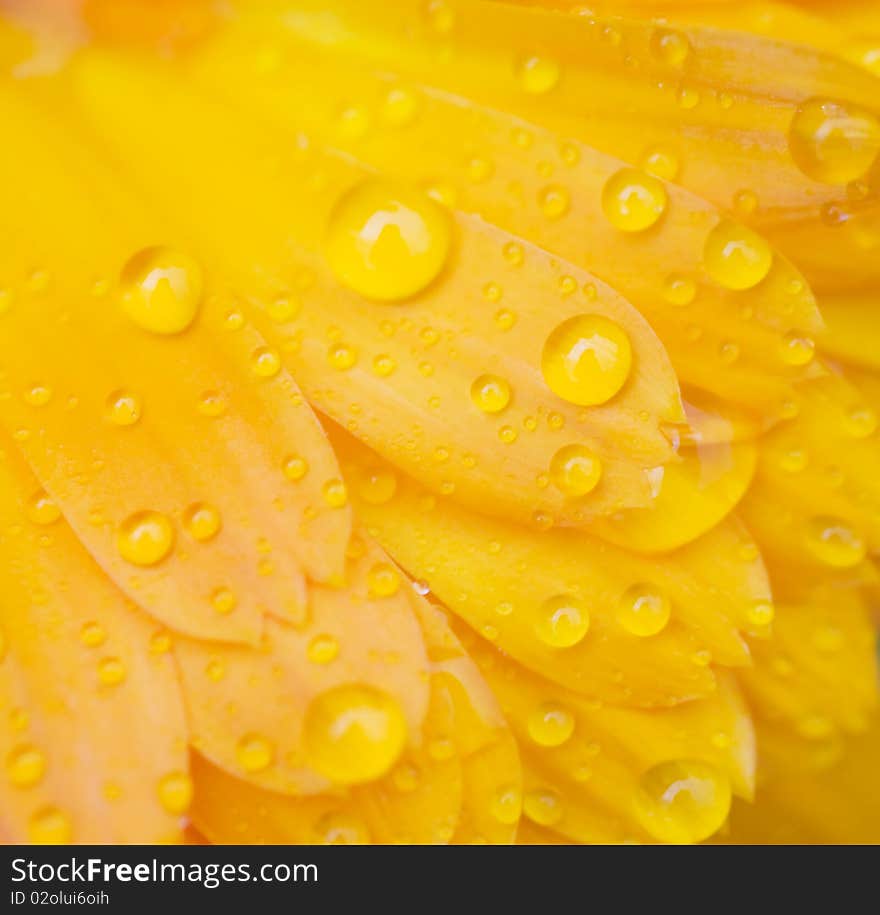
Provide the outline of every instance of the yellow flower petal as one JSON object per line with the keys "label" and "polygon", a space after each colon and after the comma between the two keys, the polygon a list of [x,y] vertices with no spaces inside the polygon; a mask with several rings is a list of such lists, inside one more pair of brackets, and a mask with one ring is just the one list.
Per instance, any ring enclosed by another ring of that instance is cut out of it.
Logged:
{"label": "yellow flower petal", "polygon": [[[587,275],[536,251],[505,302],[519,318],[509,331],[498,326],[488,262],[504,263],[503,248],[512,238],[473,217],[458,215],[448,269],[417,298],[402,305],[372,302],[345,289],[319,254],[338,199],[367,174],[345,160],[309,150],[287,162],[279,153],[282,138],[254,122],[245,130],[229,121],[226,108],[187,92],[161,74],[96,55],[79,62],[76,83],[79,102],[87,116],[151,193],[171,210],[184,193],[198,212],[212,212],[212,219],[194,218],[187,231],[243,276],[251,272],[245,291],[267,305],[259,325],[318,408],[354,430],[437,489],[455,488],[457,498],[527,518],[545,503],[564,514],[561,497],[536,486],[561,442],[560,427],[566,427],[596,453],[605,466],[604,482],[587,508],[591,514],[607,511],[610,505],[643,504],[650,496],[642,470],[668,460],[673,452],[659,425],[682,417],[678,391],[663,348],[640,314],[607,287],[582,302],[559,295],[559,281],[571,273],[579,289],[588,283]],[[536,371],[556,328],[585,313],[606,323],[575,332],[558,356],[573,385],[599,400],[558,397]],[[514,392],[507,411],[488,414],[472,401],[472,385],[487,371],[505,381]],[[272,320],[272,303],[279,294],[295,296],[298,308],[279,325]],[[434,207],[428,198],[413,198],[412,192],[389,190],[389,207]],[[277,166],[255,170],[254,162],[268,159]],[[488,306],[475,309],[473,303],[485,294]],[[165,125],[159,132],[150,125],[154,118]],[[223,176],[235,173],[235,184],[224,183]],[[505,455],[499,473],[498,450]]]}
{"label": "yellow flower petal", "polygon": [[180,840],[179,819],[188,806],[191,786],[188,774],[187,733],[177,675],[168,648],[169,638],[104,577],[58,513],[42,502],[42,514],[34,518],[34,500],[47,498],[9,441],[4,437],[0,466],[0,698],[3,709],[0,754],[4,769],[0,785],[0,832],[8,840],[23,843],[167,842]]}
{"label": "yellow flower petal", "polygon": [[[267,621],[262,645],[253,648],[180,638],[176,650],[188,705],[194,745],[211,761],[235,775],[272,790],[292,794],[312,794],[328,789],[338,777],[348,783],[374,779],[373,764],[384,770],[395,762],[396,753],[383,742],[394,739],[385,731],[374,745],[365,743],[358,758],[339,758],[346,748],[325,750],[323,727],[313,720],[314,705],[339,687],[357,690],[357,695],[341,697],[340,715],[348,697],[350,709],[359,709],[377,690],[392,714],[403,714],[408,745],[416,745],[428,702],[427,663],[421,632],[413,611],[414,594],[379,549],[356,536],[353,542],[345,587],[310,585],[308,621],[295,628],[280,621]],[[379,721],[385,707],[374,714],[368,709],[360,713]]]}
{"label": "yellow flower petal", "polygon": [[[5,248],[14,300],[1,317],[0,353],[5,372],[0,421],[12,433],[43,484],[102,567],[130,597],[170,627],[193,635],[254,642],[266,613],[296,621],[305,613],[305,574],[324,581],[340,573],[350,526],[349,509],[327,504],[325,489],[340,473],[320,426],[291,378],[280,366],[268,377],[273,355],[258,332],[243,322],[236,301],[220,283],[216,287],[185,246],[175,244],[125,267],[131,257],[167,235],[142,216],[143,207],[116,190],[110,175],[83,158],[82,150],[4,91],[0,103],[13,132],[2,151],[6,178],[0,187],[4,207],[22,214]],[[167,318],[184,306],[192,326],[172,335],[143,328],[125,308],[146,307]],[[15,180],[13,163],[25,161],[40,172],[40,181]],[[58,208],[78,215],[75,233],[57,218]],[[285,470],[292,459],[306,462],[302,480]],[[156,282],[155,300],[147,296]]]}

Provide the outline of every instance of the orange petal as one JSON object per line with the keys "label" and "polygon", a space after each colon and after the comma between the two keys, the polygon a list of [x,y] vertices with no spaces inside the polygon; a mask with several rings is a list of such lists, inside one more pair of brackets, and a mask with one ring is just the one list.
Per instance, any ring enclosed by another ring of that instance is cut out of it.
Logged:
{"label": "orange petal", "polygon": [[[305,573],[324,581],[340,573],[350,528],[349,509],[328,504],[323,490],[340,475],[324,434],[296,386],[258,332],[244,323],[226,287],[196,263],[174,234],[141,222],[142,205],[117,192],[110,175],[83,157],[82,150],[11,96],[3,93],[0,106],[14,131],[0,154],[7,166],[0,191],[4,206],[22,215],[2,236],[13,301],[1,317],[0,353],[5,371],[0,421],[11,430],[44,487],[59,503],[75,531],[110,576],[134,600],[170,627],[193,635],[252,642],[258,638],[265,611],[283,618],[299,619],[305,608]],[[124,294],[138,295],[132,275],[116,280],[130,256],[159,239],[172,246],[137,274],[164,263],[184,285],[162,305],[172,317],[185,305],[195,310],[193,326],[178,334],[147,332],[124,312]],[[40,173],[39,182],[13,181],[13,163],[26,160]],[[78,231],[73,232],[56,216],[60,210],[77,214]],[[299,460],[308,472],[287,473],[286,469]]]}
{"label": "orange petal", "polygon": [[13,842],[97,843],[180,841],[180,816],[186,811],[191,793],[187,755],[187,734],[177,676],[168,651],[168,639],[102,575],[11,445],[4,439],[0,470],[0,703],[3,709],[0,750],[5,769],[0,786],[0,833]]}

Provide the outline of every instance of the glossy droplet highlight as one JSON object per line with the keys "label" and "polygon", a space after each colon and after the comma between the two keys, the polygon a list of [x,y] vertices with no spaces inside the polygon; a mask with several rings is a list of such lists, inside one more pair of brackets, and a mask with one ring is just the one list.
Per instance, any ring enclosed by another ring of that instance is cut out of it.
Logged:
{"label": "glossy droplet highlight", "polygon": [[195,503],[186,509],[183,519],[185,528],[192,538],[201,542],[209,541],[217,535],[221,528],[222,524],[220,513],[214,506],[206,503]]}
{"label": "glossy droplet highlight", "polygon": [[562,399],[578,405],[589,406],[605,403],[619,392],[629,377],[632,363],[632,351],[629,338],[621,327],[609,319],[598,315],[580,315],[567,320],[552,332],[545,343],[542,356],[542,373],[550,389]]}
{"label": "glossy droplet highlight", "polygon": [[867,553],[867,545],[860,533],[843,521],[832,517],[816,517],[809,522],[806,532],[806,544],[813,556],[822,563],[834,568],[851,568],[861,564]]}
{"label": "glossy droplet highlight", "polygon": [[154,334],[171,335],[181,333],[193,323],[198,312],[203,294],[203,277],[201,268],[196,261],[184,253],[163,247],[153,247],[137,253],[123,268],[120,279],[121,306],[128,318],[139,327]]}
{"label": "glossy droplet highlight", "polygon": [[682,67],[691,53],[691,46],[687,36],[682,33],[669,29],[659,28],[652,34],[650,45],[652,54],[666,65],[674,67]]}
{"label": "glossy droplet highlight", "polygon": [[165,515],[154,511],[141,511],[130,516],[121,524],[117,537],[117,548],[123,558],[134,565],[146,567],[156,565],[168,556],[174,545],[174,530],[170,521]]}
{"label": "glossy droplet highlight", "polygon": [[737,291],[743,291],[755,287],[767,277],[773,264],[773,252],[768,242],[755,232],[734,222],[725,220],[718,224],[708,235],[704,251],[704,265],[711,278],[722,287]]}
{"label": "glossy droplet highlight", "polygon": [[525,91],[532,94],[543,94],[553,89],[559,82],[561,75],[561,70],[558,64],[552,59],[537,55],[532,55],[522,59],[519,63],[517,69],[517,74],[520,84]]}
{"label": "glossy droplet highlight", "polygon": [[492,414],[502,412],[508,405],[511,398],[511,391],[509,383],[499,376],[486,374],[480,376],[472,382],[470,394],[473,403],[483,412]]}
{"label": "glossy droplet highlight", "polygon": [[140,398],[130,392],[119,390],[110,394],[106,400],[104,414],[107,421],[116,426],[125,427],[133,425],[138,422],[142,414],[143,407]]}
{"label": "glossy droplet highlight", "polygon": [[28,834],[30,842],[34,844],[70,844],[73,832],[72,823],[69,816],[58,808],[49,806],[40,809],[30,818],[28,826]]}
{"label": "glossy droplet highlight", "polygon": [[184,814],[190,807],[193,796],[193,783],[189,775],[183,772],[173,772],[165,775],[160,780],[157,787],[157,793],[160,804],[168,813],[177,816]]}
{"label": "glossy droplet highlight", "polygon": [[31,497],[27,504],[27,516],[34,523],[41,526],[47,526],[56,523],[61,517],[61,512],[56,502],[44,491],[40,490]]}
{"label": "glossy droplet highlight", "polygon": [[801,105],[794,114],[789,133],[789,149],[796,164],[808,177],[823,183],[843,185],[860,179],[869,171],[880,153],[880,119],[873,113],[846,102],[812,99]]}
{"label": "glossy droplet highlight", "polygon": [[585,446],[574,444],[563,447],[554,454],[550,466],[550,475],[556,487],[566,495],[572,497],[582,497],[592,492],[601,480],[602,472],[602,464],[599,458]]}
{"label": "glossy droplet highlight", "polygon": [[659,589],[651,585],[642,583],[631,586],[622,596],[617,609],[616,617],[619,624],[630,634],[641,637],[650,637],[662,631],[670,620],[671,607],[668,597]]}
{"label": "glossy droplet highlight", "polygon": [[575,725],[574,717],[570,711],[556,703],[545,703],[533,711],[528,718],[527,726],[529,735],[536,744],[543,747],[555,747],[560,746],[570,739],[574,731]]}
{"label": "glossy droplet highlight", "polygon": [[321,634],[314,637],[310,642],[307,649],[307,655],[309,660],[313,663],[322,665],[332,662],[339,655],[339,644],[337,639],[331,635],[327,634]]}
{"label": "glossy droplet highlight", "polygon": [[668,199],[666,188],[658,178],[635,169],[627,168],[619,171],[608,180],[602,192],[602,206],[606,217],[612,226],[624,232],[632,233],[645,231],[655,225],[666,210]]}
{"label": "glossy droplet highlight", "polygon": [[589,612],[579,600],[566,596],[557,596],[548,600],[539,608],[535,624],[535,631],[541,641],[550,648],[569,648],[583,640],[589,629],[590,619]]}
{"label": "glossy droplet highlight", "polygon": [[648,834],[658,841],[679,844],[700,842],[710,837],[721,827],[727,818],[731,802],[731,790],[728,778],[710,764],[694,760],[679,760],[661,763],[648,770],[641,777],[635,798],[635,810],[639,821]]}
{"label": "glossy droplet highlight", "polygon": [[309,705],[305,717],[303,736],[307,759],[316,770],[338,784],[350,785],[374,780],[389,771],[403,751],[407,738],[407,725],[400,705],[392,696],[372,686],[356,684],[349,684],[336,687],[315,697]]}
{"label": "glossy droplet highlight", "polygon": [[45,774],[47,763],[44,753],[31,745],[22,745],[11,750],[6,759],[6,773],[9,781],[15,788],[29,788],[39,783]]}
{"label": "glossy droplet highlight", "polygon": [[379,301],[399,301],[419,293],[438,277],[448,258],[452,240],[451,218],[441,206],[419,191],[377,180],[368,180],[347,193],[337,204],[332,214],[325,240],[325,252],[329,265],[340,282],[361,295]]}
{"label": "glossy droplet highlight", "polygon": [[368,592],[374,597],[384,598],[392,596],[398,592],[401,582],[399,573],[393,566],[387,563],[376,563],[367,574]]}
{"label": "glossy droplet highlight", "polygon": [[249,773],[255,773],[263,771],[273,763],[275,753],[274,746],[270,740],[258,734],[248,734],[239,740],[236,746],[236,759],[243,770]]}

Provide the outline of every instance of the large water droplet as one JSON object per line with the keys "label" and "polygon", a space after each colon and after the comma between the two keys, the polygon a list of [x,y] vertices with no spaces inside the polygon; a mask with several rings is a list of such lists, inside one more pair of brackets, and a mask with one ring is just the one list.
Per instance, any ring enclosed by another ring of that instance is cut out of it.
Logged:
{"label": "large water droplet", "polygon": [[121,306],[126,315],[141,328],[155,334],[166,335],[178,334],[187,329],[196,318],[203,294],[203,276],[199,264],[187,255],[169,248],[154,247],[143,250],[130,259],[123,269],[120,278]]}

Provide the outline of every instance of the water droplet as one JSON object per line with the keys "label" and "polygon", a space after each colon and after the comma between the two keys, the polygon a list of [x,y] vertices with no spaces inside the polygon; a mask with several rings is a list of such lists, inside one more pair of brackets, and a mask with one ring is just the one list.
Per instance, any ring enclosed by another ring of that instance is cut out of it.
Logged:
{"label": "water droplet", "polygon": [[52,806],[40,809],[30,818],[28,826],[28,835],[31,843],[42,845],[63,845],[70,844],[73,832],[72,823],[68,815],[57,808]]}
{"label": "water droplet", "polygon": [[427,196],[416,190],[375,180],[365,181],[344,195],[334,208],[325,241],[325,253],[331,268],[341,283],[367,298],[383,301],[397,301],[414,296],[434,281],[446,264],[452,241],[451,221],[446,211]]}
{"label": "water droplet", "polygon": [[386,94],[382,108],[382,118],[390,125],[399,127],[411,124],[416,118],[419,112],[420,104],[420,98],[417,92],[407,87],[394,87]]}
{"label": "water droplet", "polygon": [[350,785],[374,780],[388,772],[402,753],[407,739],[407,724],[397,700],[383,691],[368,685],[348,684],[336,687],[316,696],[308,706],[305,717],[303,736],[307,758],[316,770],[337,783]]}
{"label": "water droplet", "polygon": [[561,820],[564,813],[564,809],[561,797],[558,792],[551,788],[531,789],[526,793],[523,802],[523,811],[529,819],[541,826],[553,826]]}
{"label": "water droplet", "polygon": [[120,278],[121,304],[123,310],[130,320],[143,329],[155,334],[166,335],[178,334],[190,327],[197,315],[203,294],[203,276],[199,264],[189,256],[169,248],[155,247],[143,250],[130,259],[123,269]]}
{"label": "water droplet", "polygon": [[828,517],[816,517],[808,523],[806,533],[806,544],[813,556],[824,564],[836,568],[852,568],[862,562],[867,553],[867,546],[863,537],[849,525],[839,519]]}
{"label": "water droplet", "polygon": [[629,377],[632,361],[631,345],[627,335],[620,326],[605,317],[597,315],[580,315],[565,321],[552,332],[545,343],[542,358],[542,374],[551,390],[566,401],[584,406],[598,405],[606,402],[619,392]]}
{"label": "water droplet", "polygon": [[325,483],[322,489],[322,493],[325,503],[332,508],[342,508],[348,503],[348,495],[346,485],[342,480],[336,479],[331,479]]}
{"label": "water droplet", "polygon": [[796,164],[807,176],[823,183],[843,185],[861,178],[870,170],[880,151],[880,121],[875,114],[849,103],[820,99],[812,99],[802,104],[795,113],[789,132],[789,149]]}
{"label": "water droplet", "polygon": [[535,624],[535,630],[540,640],[546,645],[553,648],[569,648],[583,640],[589,630],[590,618],[588,609],[577,599],[569,596],[557,596],[548,600],[539,608]]}
{"label": "water droplet", "polygon": [[429,0],[425,5],[425,11],[427,20],[430,27],[434,32],[440,35],[446,35],[450,33],[454,27],[455,23],[455,11],[446,0]]}
{"label": "water droplet", "polygon": [[228,402],[226,397],[222,392],[213,390],[203,392],[198,403],[198,410],[202,415],[214,418],[218,417],[224,414],[228,408]]}
{"label": "water droplet", "polygon": [[650,584],[639,583],[630,587],[622,596],[617,607],[616,619],[623,629],[632,635],[640,637],[650,637],[662,631],[669,621],[671,613],[671,605],[667,596],[658,588]]}
{"label": "water droplet", "polygon": [[44,491],[40,490],[31,497],[27,504],[27,516],[34,523],[43,526],[53,525],[61,518],[61,511],[56,502]]}
{"label": "water droplet", "polygon": [[274,745],[270,740],[263,736],[251,733],[246,735],[239,740],[236,746],[236,758],[238,763],[245,772],[254,773],[264,771],[273,763],[275,755]]}
{"label": "water droplet", "polygon": [[371,505],[378,505],[387,504],[395,495],[397,488],[397,478],[391,470],[378,468],[366,470],[359,476],[358,494],[363,501]]}
{"label": "water droplet", "polygon": [[91,621],[84,623],[80,630],[80,639],[83,645],[87,647],[97,647],[104,643],[106,639],[106,633],[104,627],[99,623]]}
{"label": "water droplet", "polygon": [[378,563],[369,570],[367,576],[368,590],[372,596],[381,598],[390,597],[397,593],[400,587],[400,575],[394,567],[387,563]]}
{"label": "water droplet", "polygon": [[366,823],[358,817],[344,812],[330,812],[321,817],[315,826],[315,830],[319,843],[327,845],[363,845],[370,844],[370,835]]}
{"label": "water droplet", "polygon": [[277,375],[281,369],[281,359],[277,352],[268,347],[259,347],[252,353],[251,360],[251,366],[254,373],[258,376],[264,378],[271,378]]}
{"label": "water droplet", "polygon": [[381,378],[387,378],[397,367],[397,363],[386,353],[381,353],[373,359],[373,371]]}
{"label": "water droplet", "polygon": [[142,414],[142,404],[140,398],[136,395],[123,390],[117,390],[110,394],[105,403],[105,410],[104,415],[108,422],[121,427],[131,426],[138,422]]}
{"label": "water droplet", "polygon": [[724,220],[711,230],[707,238],[704,251],[704,263],[709,276],[722,287],[733,290],[742,291],[755,287],[767,277],[773,264],[773,252],[767,241],[755,232],[731,221]]}
{"label": "water droplet", "polygon": [[340,371],[345,371],[353,367],[357,361],[357,350],[354,346],[344,343],[335,343],[330,346],[328,350],[327,356],[329,364],[334,368]]}
{"label": "water droplet", "polygon": [[860,406],[854,408],[847,413],[844,423],[845,432],[855,438],[868,438],[876,432],[878,427],[878,415],[872,408],[865,406]]}
{"label": "water droplet", "polygon": [[669,149],[658,147],[649,150],[645,153],[640,162],[642,169],[648,174],[667,181],[672,181],[676,179],[680,170],[680,161],[678,155]]}
{"label": "water droplet", "polygon": [[670,305],[675,305],[681,308],[692,303],[697,296],[697,285],[691,278],[674,275],[669,277],[663,285],[663,296]]}
{"label": "water droplet", "polygon": [[52,391],[50,387],[42,384],[35,384],[24,392],[23,398],[25,402],[31,406],[38,407],[44,406],[48,404],[52,397]]}
{"label": "water droplet", "polygon": [[508,309],[501,309],[494,315],[494,321],[499,330],[506,331],[510,330],[516,324],[516,315]]}
{"label": "water droplet", "polygon": [[488,374],[479,376],[471,385],[471,398],[473,402],[481,411],[492,414],[501,412],[508,406],[511,396],[511,390],[507,381],[497,376]]}
{"label": "water droplet", "polygon": [[773,621],[775,617],[775,608],[773,604],[768,601],[756,601],[749,606],[746,612],[746,619],[749,625],[760,629],[769,626]]}
{"label": "water droplet", "polygon": [[610,223],[616,228],[625,232],[642,232],[655,225],[666,210],[668,199],[666,189],[662,181],[653,176],[632,168],[626,168],[619,171],[608,180],[603,190],[602,199],[603,210]]}
{"label": "water droplet", "polygon": [[308,471],[309,465],[305,459],[296,455],[291,455],[283,462],[283,471],[286,478],[293,482],[303,479]]}
{"label": "water droplet", "polygon": [[710,837],[722,826],[728,816],[731,800],[731,792],[728,779],[710,764],[694,760],[679,760],[660,763],[642,774],[635,798],[635,809],[642,826],[657,841],[680,844],[700,842]]}
{"label": "water droplet", "polygon": [[557,703],[548,702],[535,709],[529,716],[527,723],[528,734],[537,745],[544,747],[556,747],[560,746],[570,739],[574,731],[575,725],[575,719],[570,711]]}
{"label": "water droplet", "polygon": [[222,525],[220,513],[214,506],[206,503],[195,503],[187,508],[183,517],[184,525],[191,536],[198,541],[205,542],[215,537],[220,530]]}
{"label": "water droplet", "polygon": [[124,664],[119,658],[112,657],[102,658],[98,665],[98,678],[100,683],[105,686],[112,687],[121,684],[125,679],[127,675],[127,671]]}
{"label": "water droplet", "polygon": [[157,788],[158,797],[161,805],[168,813],[177,816],[184,814],[190,807],[193,796],[193,783],[189,775],[183,772],[171,772],[162,777],[159,781]]}
{"label": "water droplet", "polygon": [[559,65],[552,59],[536,55],[532,55],[522,59],[517,66],[517,73],[520,84],[525,91],[532,94],[543,94],[555,88],[561,78],[561,71]]}
{"label": "water droplet", "polygon": [[598,485],[602,477],[602,463],[595,454],[583,445],[567,445],[555,453],[550,463],[550,475],[557,488],[568,496],[576,497],[589,495]]}
{"label": "water droplet", "polygon": [[518,821],[522,812],[522,792],[515,786],[501,788],[495,793],[489,806],[489,810],[493,817],[506,826],[511,826]]}
{"label": "water droplet", "polygon": [[558,219],[565,215],[568,211],[570,206],[570,196],[568,190],[559,185],[551,185],[539,191],[538,198],[538,202],[542,212],[548,219]]}
{"label": "water droplet", "polygon": [[46,771],[47,761],[44,753],[31,745],[22,745],[11,750],[6,759],[6,770],[9,781],[14,786],[20,788],[29,788],[39,783],[42,779]]}
{"label": "water droplet", "polygon": [[672,67],[682,67],[691,53],[691,45],[686,35],[676,31],[664,28],[658,28],[653,33],[650,42],[651,51],[657,59]]}
{"label": "water droplet", "polygon": [[338,641],[334,636],[327,634],[319,634],[310,640],[307,650],[307,654],[308,658],[312,663],[324,665],[333,661],[339,655],[339,645]]}
{"label": "water droplet", "polygon": [[117,537],[117,547],[120,554],[126,561],[139,566],[152,566],[157,564],[168,556],[174,545],[174,530],[168,518],[159,512],[151,511],[142,511],[129,516],[120,526]]}
{"label": "water droplet", "polygon": [[784,363],[793,367],[801,367],[807,365],[813,360],[815,353],[815,344],[813,340],[796,333],[788,333],[780,345],[780,357]]}
{"label": "water droplet", "polygon": [[503,256],[506,262],[510,265],[516,267],[521,266],[525,258],[523,246],[515,242],[507,242],[502,249]]}
{"label": "water droplet", "polygon": [[215,611],[222,615],[226,615],[232,612],[237,606],[237,599],[234,593],[228,587],[219,587],[212,592],[211,597],[211,603]]}

